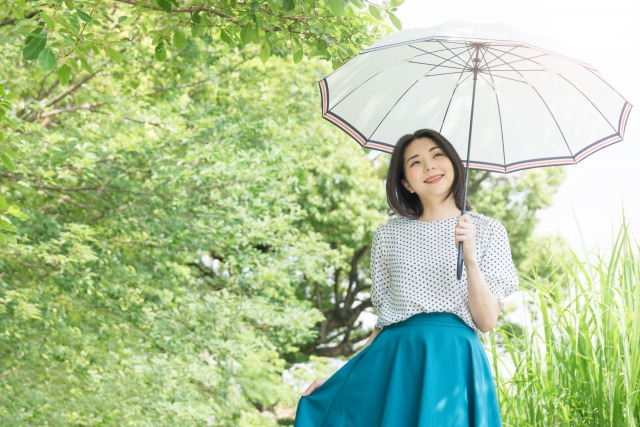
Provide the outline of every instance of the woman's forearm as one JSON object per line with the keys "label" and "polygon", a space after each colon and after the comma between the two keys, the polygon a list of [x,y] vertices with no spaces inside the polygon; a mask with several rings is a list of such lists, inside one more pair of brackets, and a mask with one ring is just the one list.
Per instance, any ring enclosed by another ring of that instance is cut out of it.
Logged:
{"label": "woman's forearm", "polygon": [[486,332],[491,329],[496,325],[498,316],[500,315],[501,308],[500,304],[495,297],[490,291],[477,262],[465,262],[465,266],[467,273],[467,277],[469,301],[469,309],[473,319],[478,328],[482,332]]}
{"label": "woman's forearm", "polygon": [[368,339],[364,347],[362,348],[364,348],[370,344],[375,338],[379,332],[383,329],[376,327]]}

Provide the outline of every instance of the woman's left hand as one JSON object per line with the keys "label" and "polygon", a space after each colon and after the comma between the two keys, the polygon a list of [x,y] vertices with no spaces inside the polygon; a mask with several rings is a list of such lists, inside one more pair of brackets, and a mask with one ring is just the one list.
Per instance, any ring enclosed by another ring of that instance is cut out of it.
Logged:
{"label": "woman's left hand", "polygon": [[473,262],[477,262],[475,249],[475,245],[477,230],[468,215],[464,214],[459,217],[457,225],[455,229],[455,244],[456,250],[459,246],[459,242],[463,242],[462,258],[465,263]]}

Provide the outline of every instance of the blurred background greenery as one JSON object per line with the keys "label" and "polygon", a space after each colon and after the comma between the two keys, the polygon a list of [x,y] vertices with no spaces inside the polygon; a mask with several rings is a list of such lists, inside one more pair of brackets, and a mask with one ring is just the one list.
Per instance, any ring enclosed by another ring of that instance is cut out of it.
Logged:
{"label": "blurred background greenery", "polygon": [[[0,426],[264,426],[291,425],[301,386],[338,369],[331,361],[349,360],[372,333],[363,318],[374,314],[369,295],[369,248],[374,231],[389,216],[384,187],[388,155],[364,150],[321,117],[317,81],[373,40],[399,27],[392,13],[400,3],[323,2],[267,1],[180,4],[160,1],[8,2],[0,6],[2,161],[0,172],[0,383]],[[520,273],[526,324],[506,320],[484,337],[497,377],[505,425],[638,425],[640,408],[638,256],[624,232],[613,259],[591,265],[579,260],[559,237],[535,235],[536,212],[549,206],[564,177],[564,167],[532,169],[507,176],[470,170],[469,199],[476,211],[500,220],[508,230],[514,259]],[[517,309],[511,302],[504,314]]]}

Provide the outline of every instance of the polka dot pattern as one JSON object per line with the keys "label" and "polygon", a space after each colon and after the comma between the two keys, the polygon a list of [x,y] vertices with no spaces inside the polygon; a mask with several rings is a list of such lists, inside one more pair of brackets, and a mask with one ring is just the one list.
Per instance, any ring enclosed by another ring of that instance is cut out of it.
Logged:
{"label": "polka dot pattern", "polygon": [[[378,319],[375,326],[380,328],[405,319],[418,312],[450,312],[457,315],[478,334],[482,333],[475,324],[469,310],[466,268],[462,272],[461,280],[457,279],[456,268],[458,252],[454,235],[459,216],[447,219],[426,222],[395,215],[375,230],[371,250],[371,300],[378,313]],[[504,298],[517,290],[519,279],[512,259],[507,230],[499,221],[477,213],[467,212],[477,231],[475,249],[480,269],[490,290],[499,302],[503,302]]]}

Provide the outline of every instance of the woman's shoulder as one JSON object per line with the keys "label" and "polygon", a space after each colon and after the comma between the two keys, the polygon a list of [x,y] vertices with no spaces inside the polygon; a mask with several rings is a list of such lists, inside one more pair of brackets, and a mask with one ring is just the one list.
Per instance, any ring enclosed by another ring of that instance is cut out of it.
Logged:
{"label": "woman's shoulder", "polygon": [[489,230],[493,230],[490,232],[495,232],[505,228],[503,224],[498,220],[489,216],[484,215],[480,213],[472,212],[467,212],[467,214],[477,229],[482,231]]}
{"label": "woman's shoulder", "polygon": [[394,215],[387,218],[386,222],[379,226],[377,228],[375,232],[379,234],[380,233],[392,233],[401,230],[404,225],[406,225],[407,218],[398,215]]}

